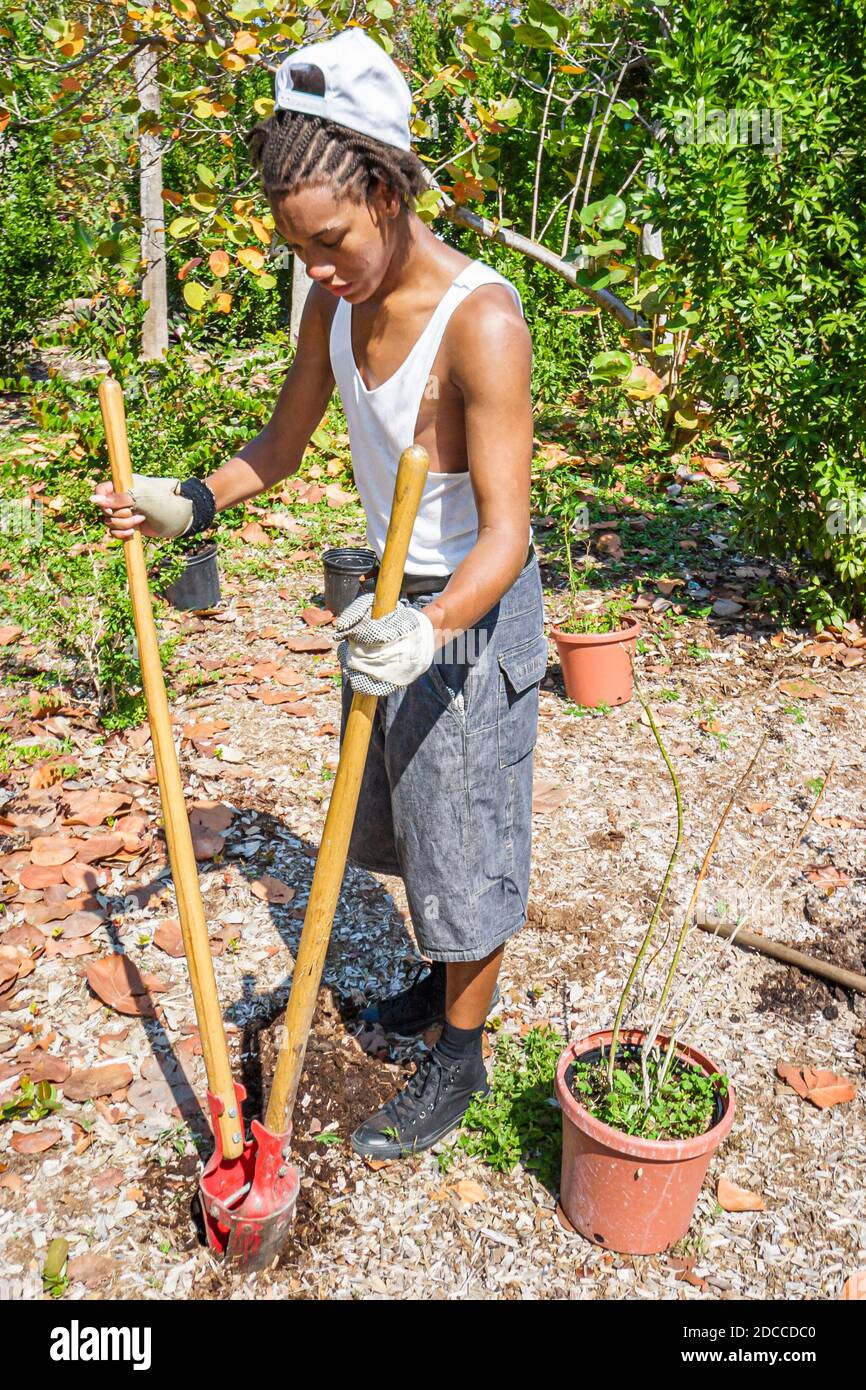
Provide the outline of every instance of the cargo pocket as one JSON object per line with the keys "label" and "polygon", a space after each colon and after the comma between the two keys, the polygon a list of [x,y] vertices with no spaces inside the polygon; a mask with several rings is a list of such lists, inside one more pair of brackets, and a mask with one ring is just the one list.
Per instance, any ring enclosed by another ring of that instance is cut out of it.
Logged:
{"label": "cargo pocket", "polygon": [[500,668],[498,722],[498,740],[499,766],[504,767],[513,764],[531,751],[536,741],[538,714],[538,685],[547,671],[548,649],[546,636],[542,633],[521,645],[499,653],[498,660]]}

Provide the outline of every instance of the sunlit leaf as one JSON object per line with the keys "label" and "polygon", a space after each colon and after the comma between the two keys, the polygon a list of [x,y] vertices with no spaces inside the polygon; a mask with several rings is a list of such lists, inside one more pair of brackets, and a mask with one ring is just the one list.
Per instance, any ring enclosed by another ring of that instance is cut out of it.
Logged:
{"label": "sunlit leaf", "polygon": [[209,293],[205,287],[198,282],[192,281],[184,285],[183,294],[184,299],[188,306],[196,312],[200,312],[209,298]]}

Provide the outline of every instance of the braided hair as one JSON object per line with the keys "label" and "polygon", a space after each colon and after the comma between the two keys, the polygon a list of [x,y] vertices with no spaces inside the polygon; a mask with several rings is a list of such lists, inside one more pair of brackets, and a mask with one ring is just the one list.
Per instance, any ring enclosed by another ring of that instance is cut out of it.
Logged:
{"label": "braided hair", "polygon": [[423,165],[414,152],[400,149],[318,116],[278,108],[270,117],[255,127],[247,137],[247,145],[253,165],[261,175],[264,191],[268,197],[281,197],[295,192],[305,185],[327,182],[338,193],[360,203],[370,197],[378,179],[407,203],[428,187]]}

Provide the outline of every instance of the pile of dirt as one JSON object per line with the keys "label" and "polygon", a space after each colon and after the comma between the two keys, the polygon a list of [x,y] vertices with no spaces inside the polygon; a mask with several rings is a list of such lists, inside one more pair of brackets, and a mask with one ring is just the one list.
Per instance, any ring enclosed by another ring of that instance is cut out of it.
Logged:
{"label": "pile of dirt", "polygon": [[[806,1022],[815,1011],[823,1012],[828,1019],[836,1018],[841,1010],[853,1007],[853,993],[792,966],[783,966],[767,976],[755,991],[756,1007],[762,1013],[773,1011],[800,1022]],[[802,952],[842,968],[862,974],[866,972],[866,923],[860,921],[837,926],[833,931],[797,947]]]}
{"label": "pile of dirt", "polygon": [[[331,1201],[336,1195],[332,1149],[340,1154],[340,1167],[344,1166],[350,1133],[401,1089],[411,1068],[394,1067],[361,1051],[351,1032],[351,1013],[341,1008],[330,989],[322,990],[307,1050],[295,1111],[292,1158],[301,1172],[301,1187],[291,1236],[276,1266],[296,1268],[304,1252],[330,1235],[339,1233],[347,1218]],[[191,1251],[204,1244],[204,1231],[197,1200],[201,1160],[192,1154],[151,1165],[145,1176],[146,1205],[170,1232],[178,1249]],[[252,1023],[232,1049],[235,1072],[247,1090],[245,1121],[263,1117],[277,1057],[284,1011],[282,1007],[274,1016]],[[325,1131],[338,1137],[329,1143],[316,1137]],[[209,1135],[205,1145],[205,1157],[211,1150]]]}
{"label": "pile of dirt", "polygon": [[[328,988],[321,991],[296,1101],[292,1153],[303,1177],[292,1237],[277,1266],[297,1260],[298,1252],[322,1241],[326,1230],[337,1233],[345,1218],[328,1203],[335,1195],[331,1146],[315,1136],[327,1131],[339,1136],[339,1153],[345,1156],[352,1131],[400,1090],[412,1068],[404,1070],[363,1053],[351,1033],[352,1013],[342,1008]],[[283,1011],[245,1037],[244,1076],[251,1116],[264,1112],[277,1057]]]}

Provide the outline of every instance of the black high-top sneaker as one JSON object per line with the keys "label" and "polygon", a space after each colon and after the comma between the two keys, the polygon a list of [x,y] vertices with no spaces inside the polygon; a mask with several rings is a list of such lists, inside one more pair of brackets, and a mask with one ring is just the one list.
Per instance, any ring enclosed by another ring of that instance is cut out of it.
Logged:
{"label": "black high-top sneaker", "polygon": [[[437,1024],[444,1024],[446,1005],[446,964],[432,961],[428,973],[424,974],[427,965],[420,966],[410,986],[399,994],[377,1002],[361,1012],[360,1017],[367,1024],[380,1024],[385,1032],[408,1036],[418,1034]],[[491,1010],[498,1004],[500,997],[498,983],[489,1006]]]}
{"label": "black high-top sneaker", "polygon": [[437,1048],[427,1055],[402,1091],[381,1110],[364,1122],[351,1136],[351,1148],[361,1156],[376,1159],[397,1158],[426,1150],[459,1126],[474,1094],[486,1095],[490,1089],[480,1052],[456,1060],[443,1055]]}

